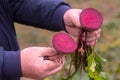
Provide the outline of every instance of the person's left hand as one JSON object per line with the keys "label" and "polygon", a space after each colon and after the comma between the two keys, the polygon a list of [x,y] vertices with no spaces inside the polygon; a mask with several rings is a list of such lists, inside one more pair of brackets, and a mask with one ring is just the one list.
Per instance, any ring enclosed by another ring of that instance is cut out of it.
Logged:
{"label": "person's left hand", "polygon": [[[64,22],[65,26],[66,29],[68,33],[72,34],[73,36],[78,37],[81,32],[81,28],[82,30],[81,26],[79,18],[80,18],[80,14],[82,10],[80,9],[71,9],[67,11],[66,11],[63,17]],[[101,29],[97,29],[99,30],[90,31],[92,32],[87,32],[87,40],[86,38],[87,42],[86,40],[87,45],[91,46],[95,44],[96,44],[96,43],[100,36]],[[85,40],[85,34],[83,34],[82,39],[84,42]]]}
{"label": "person's left hand", "polygon": [[[57,52],[54,48],[48,47],[30,47],[26,48],[22,50],[21,51],[21,64],[22,76],[25,77],[39,80],[43,80],[45,78],[58,72],[61,71],[64,65],[65,61],[65,56],[63,55],[59,56],[61,55],[57,55]],[[44,56],[52,56],[52,59],[48,59],[48,57],[46,60]],[[52,55],[56,55],[57,56],[54,56]]]}

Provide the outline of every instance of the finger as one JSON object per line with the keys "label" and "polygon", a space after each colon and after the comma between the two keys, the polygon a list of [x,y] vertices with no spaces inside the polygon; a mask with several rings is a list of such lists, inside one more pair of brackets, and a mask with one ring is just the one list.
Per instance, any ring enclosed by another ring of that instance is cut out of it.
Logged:
{"label": "finger", "polygon": [[[81,25],[79,20],[79,16],[82,10],[80,9],[71,9],[66,12],[67,16],[66,21],[70,21],[69,23],[70,25],[74,25],[76,27],[80,28]],[[67,22],[67,23],[68,23],[69,22]]]}
{"label": "finger", "polygon": [[[41,69],[41,65],[40,67],[39,64],[41,64],[45,66],[43,67],[42,68],[43,70],[47,72],[50,72],[54,73],[58,71],[59,70],[61,70],[63,65],[64,65],[65,61],[65,57],[63,55],[61,58],[55,61],[47,60],[42,60],[44,59],[40,57],[38,61],[37,59],[37,67]],[[52,72],[52,71],[53,71],[54,72]]]}
{"label": "finger", "polygon": [[[53,61],[49,60],[45,60],[41,57],[39,57],[36,61],[36,67],[39,69],[41,69],[42,66],[43,71],[50,71],[59,66],[60,66],[60,63],[58,61],[57,63]],[[41,66],[41,64],[42,64],[42,65]]]}
{"label": "finger", "polygon": [[91,42],[99,39],[100,35],[99,33],[98,35],[95,35],[90,37],[86,36],[88,37],[82,37],[82,41]]}
{"label": "finger", "polygon": [[92,31],[89,33],[88,31],[89,36],[90,34],[93,35],[97,35],[101,33],[101,29],[97,29],[97,30]]}
{"label": "finger", "polygon": [[71,26],[73,27],[66,27],[66,29],[69,33],[75,37],[78,37],[81,32],[81,30],[80,29],[75,27],[76,26]]}
{"label": "finger", "polygon": [[101,33],[101,29],[98,29],[92,32],[94,34],[100,34]]}
{"label": "finger", "polygon": [[86,38],[84,37],[83,36],[82,41],[90,42],[96,40],[94,39],[98,39],[96,37],[92,37]]}
{"label": "finger", "polygon": [[43,50],[40,52],[41,56],[51,56],[57,54],[57,52],[54,48],[48,47],[44,47],[40,50]]}
{"label": "finger", "polygon": [[59,66],[53,68],[48,74],[51,75],[56,73],[62,70],[63,67],[65,63],[65,56],[62,56],[61,60],[59,64]]}
{"label": "finger", "polygon": [[[54,62],[49,60],[45,60],[41,57],[40,57],[36,60],[35,64],[36,63],[35,65],[36,71],[35,70],[36,74],[39,74],[41,75],[37,75],[41,77],[36,78],[38,77],[35,78],[42,80],[39,78],[43,78],[42,79],[52,74],[49,74],[50,72],[60,66],[60,64]],[[39,73],[44,73],[42,74]],[[41,69],[42,69],[42,70],[41,71]]]}
{"label": "finger", "polygon": [[90,46],[94,46],[97,42],[97,40],[93,41],[87,42],[87,45]]}
{"label": "finger", "polygon": [[85,33],[85,31],[82,35],[82,37],[86,37],[87,36],[89,38],[94,37],[96,35],[90,32]]}
{"label": "finger", "polygon": [[[77,27],[80,28],[81,25],[79,20],[79,14],[77,15],[76,14],[72,14],[72,23],[75,25],[75,27]],[[80,13],[80,12],[79,12]]]}
{"label": "finger", "polygon": [[87,37],[95,37],[93,36],[97,35],[101,33],[101,29],[100,29],[93,31],[89,31],[86,33],[84,32],[82,36],[85,37],[87,34]]}

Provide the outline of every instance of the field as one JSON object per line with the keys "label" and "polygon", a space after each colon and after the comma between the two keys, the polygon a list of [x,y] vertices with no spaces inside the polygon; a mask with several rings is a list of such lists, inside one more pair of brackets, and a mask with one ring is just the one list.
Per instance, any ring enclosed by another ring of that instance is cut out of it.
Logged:
{"label": "field", "polygon": [[[88,7],[92,7],[97,9],[102,13],[104,20],[102,27],[102,30],[100,40],[99,40],[97,45],[96,46],[96,52],[106,59],[108,60],[106,61],[108,62],[104,63],[104,69],[107,73],[109,76],[109,80],[120,80],[120,46],[120,0],[67,0],[67,1],[73,8],[77,8],[81,9],[81,8],[83,9]],[[35,28],[31,26],[23,25],[16,23],[15,24],[16,28],[17,36],[20,46],[21,49],[32,46],[52,46],[51,41],[52,35],[56,33],[57,32],[54,32],[46,30]],[[60,76],[61,78],[61,73],[64,73],[62,72],[59,73],[44,80],[59,80]],[[20,79],[23,80],[30,80],[32,79],[22,78]]]}

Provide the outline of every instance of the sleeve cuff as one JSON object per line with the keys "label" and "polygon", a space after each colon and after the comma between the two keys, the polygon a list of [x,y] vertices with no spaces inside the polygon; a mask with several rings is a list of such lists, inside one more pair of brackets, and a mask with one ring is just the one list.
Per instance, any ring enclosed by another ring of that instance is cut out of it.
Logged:
{"label": "sleeve cuff", "polygon": [[16,76],[21,77],[22,75],[21,68],[20,55],[20,51],[3,51],[4,55],[3,53],[3,74],[7,76]]}
{"label": "sleeve cuff", "polygon": [[64,5],[63,6],[59,6],[56,10],[53,15],[52,23],[53,23],[55,27],[56,25],[56,30],[65,30],[66,31],[63,19],[64,14],[67,10],[71,9],[71,7],[67,5],[68,6]]}
{"label": "sleeve cuff", "polygon": [[2,72],[3,64],[3,52],[2,54],[3,48],[0,47],[0,80],[1,80],[2,76]]}

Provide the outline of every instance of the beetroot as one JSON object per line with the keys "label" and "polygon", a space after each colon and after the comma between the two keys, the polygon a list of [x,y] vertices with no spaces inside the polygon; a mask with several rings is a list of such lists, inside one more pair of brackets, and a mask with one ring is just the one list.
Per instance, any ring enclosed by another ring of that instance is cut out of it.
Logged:
{"label": "beetroot", "polygon": [[58,51],[64,53],[70,53],[74,52],[77,48],[77,44],[74,40],[69,34],[65,33],[61,33],[63,32],[59,33],[58,33],[54,35],[52,39],[53,47]]}
{"label": "beetroot", "polygon": [[92,30],[99,29],[101,27],[103,20],[102,16],[100,12],[93,8],[86,8],[85,10],[84,8],[80,15],[80,22],[82,26],[83,27],[87,29],[88,30]]}

